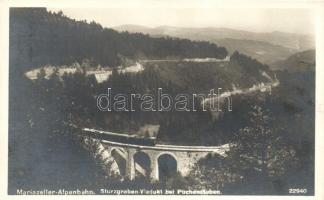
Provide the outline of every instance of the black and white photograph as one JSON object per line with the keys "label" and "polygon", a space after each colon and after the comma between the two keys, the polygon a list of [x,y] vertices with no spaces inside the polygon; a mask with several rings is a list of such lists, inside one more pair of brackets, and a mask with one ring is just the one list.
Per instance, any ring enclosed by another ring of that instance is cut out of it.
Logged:
{"label": "black and white photograph", "polygon": [[108,3],[103,6],[86,6],[54,4],[8,5],[8,71],[8,94],[7,147],[7,154],[3,158],[7,159],[6,196],[27,195],[199,195],[217,196],[238,195],[265,196],[314,196],[323,187],[316,185],[316,168],[321,155],[316,153],[316,132],[322,132],[316,126],[320,103],[316,103],[319,76],[317,59],[319,46],[317,42],[318,23],[316,3],[303,6],[263,7],[206,5],[202,2],[184,1],[177,2],[146,0],[120,4]]}

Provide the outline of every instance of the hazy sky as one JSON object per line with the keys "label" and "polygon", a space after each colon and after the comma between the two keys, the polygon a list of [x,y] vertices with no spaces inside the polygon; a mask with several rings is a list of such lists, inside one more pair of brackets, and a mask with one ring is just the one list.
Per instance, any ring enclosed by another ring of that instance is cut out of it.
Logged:
{"label": "hazy sky", "polygon": [[142,8],[138,7],[116,7],[114,8],[54,8],[48,8],[55,11],[62,10],[65,15],[78,20],[96,21],[105,27],[112,27],[127,24],[133,24],[154,27],[164,25],[186,27],[218,27],[231,28],[251,31],[262,32],[280,31],[297,33],[310,34],[314,34],[314,16],[310,9],[292,8],[273,9],[261,8],[207,8],[189,8],[147,7]]}

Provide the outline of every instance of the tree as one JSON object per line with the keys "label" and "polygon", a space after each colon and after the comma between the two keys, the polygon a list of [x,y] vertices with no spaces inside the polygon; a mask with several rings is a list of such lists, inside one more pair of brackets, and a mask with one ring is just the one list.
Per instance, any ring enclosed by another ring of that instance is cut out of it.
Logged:
{"label": "tree", "polygon": [[248,184],[260,187],[265,186],[260,189],[268,190],[268,184],[272,181],[278,180],[286,174],[288,170],[292,168],[297,161],[295,148],[285,143],[283,139],[283,133],[280,128],[274,126],[272,122],[272,118],[269,111],[263,111],[261,107],[257,106],[254,106],[249,114],[250,118],[250,122],[248,126],[241,129],[237,135],[237,140],[236,142],[228,153],[227,159],[231,160],[230,167],[231,171],[242,175],[244,181]]}
{"label": "tree", "polygon": [[249,114],[249,121],[248,125],[240,130],[225,157],[217,155],[209,155],[205,158],[201,159],[194,167],[189,176],[189,184],[192,189],[217,189],[225,193],[235,194],[236,192],[240,194],[277,194],[287,190],[282,187],[289,170],[293,170],[294,166],[297,161],[295,149],[286,143],[285,144],[283,133],[280,128],[275,127],[272,122],[272,118],[269,112],[264,110],[258,106],[253,106]]}
{"label": "tree", "polygon": [[194,167],[187,179],[188,181],[187,186],[188,184],[189,189],[198,190],[206,189],[217,190],[223,190],[224,186],[233,182],[240,183],[241,179],[240,174],[232,173],[229,168],[230,164],[229,165],[230,160],[226,158],[216,154],[213,155],[208,153],[207,157],[200,159],[198,163]]}

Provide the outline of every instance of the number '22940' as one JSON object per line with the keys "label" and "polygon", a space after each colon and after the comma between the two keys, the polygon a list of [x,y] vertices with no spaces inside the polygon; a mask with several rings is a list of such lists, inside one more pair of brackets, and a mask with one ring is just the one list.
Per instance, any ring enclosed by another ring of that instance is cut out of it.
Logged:
{"label": "number '22940'", "polygon": [[306,194],[307,193],[307,189],[301,188],[290,188],[289,191],[290,194]]}

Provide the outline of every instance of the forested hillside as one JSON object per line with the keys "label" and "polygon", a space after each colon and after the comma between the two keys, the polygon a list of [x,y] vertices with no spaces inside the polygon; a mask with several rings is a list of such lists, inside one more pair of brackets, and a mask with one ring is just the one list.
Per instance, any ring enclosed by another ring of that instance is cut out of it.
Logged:
{"label": "forested hillside", "polygon": [[227,54],[226,49],[208,42],[195,42],[185,39],[179,39],[167,37],[163,38],[151,38],[150,36],[138,33],[119,33],[113,29],[103,28],[101,25],[94,22],[78,21],[66,17],[62,12],[56,13],[49,12],[44,8],[34,8],[30,9],[22,8],[12,8],[10,11],[10,28],[11,32],[10,37],[10,63],[18,67],[23,67],[23,70],[48,64],[58,65],[69,64],[76,61],[80,62],[85,59],[89,59],[95,63],[104,66],[116,66],[120,64],[122,56],[134,59],[143,58],[174,58],[209,57],[224,58]]}

